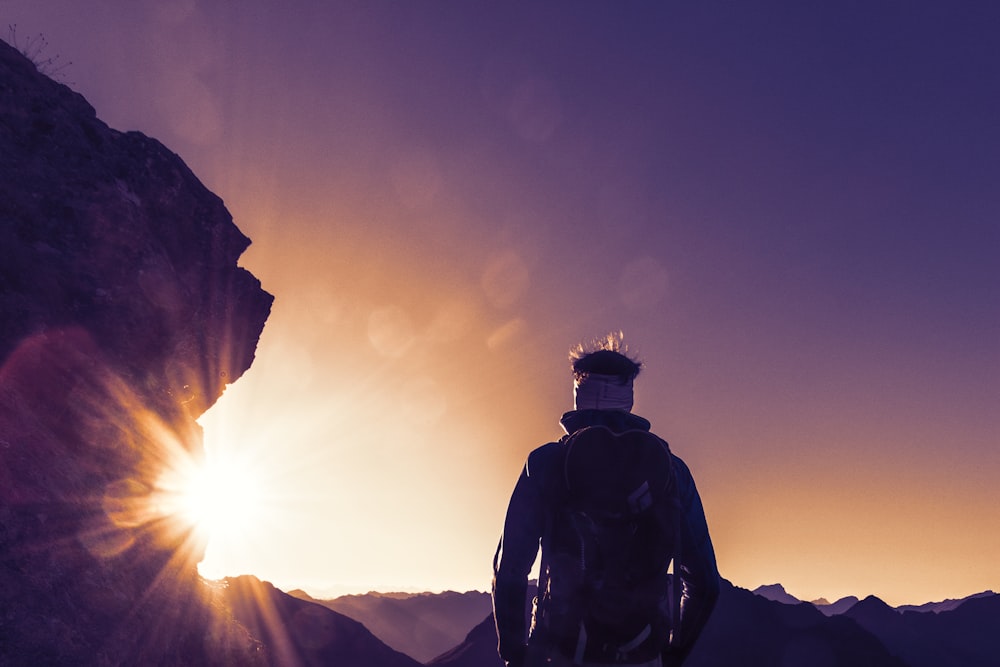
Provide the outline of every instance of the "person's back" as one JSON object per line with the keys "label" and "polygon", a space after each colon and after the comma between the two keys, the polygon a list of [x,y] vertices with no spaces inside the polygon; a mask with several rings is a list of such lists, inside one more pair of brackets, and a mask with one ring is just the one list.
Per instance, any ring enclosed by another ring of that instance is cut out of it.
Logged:
{"label": "person's back", "polygon": [[[627,664],[653,666],[680,665],[706,623],[719,594],[719,576],[701,502],[689,470],[664,442],[650,433],[650,422],[632,413],[632,383],[642,366],[625,355],[620,336],[609,336],[592,350],[579,349],[573,356],[575,409],[561,417],[566,437],[535,449],[529,456],[512,495],[494,565],[493,599],[500,654],[508,666]],[[527,578],[542,544],[540,581],[530,631],[526,627]],[[671,561],[675,577],[666,574]]]}

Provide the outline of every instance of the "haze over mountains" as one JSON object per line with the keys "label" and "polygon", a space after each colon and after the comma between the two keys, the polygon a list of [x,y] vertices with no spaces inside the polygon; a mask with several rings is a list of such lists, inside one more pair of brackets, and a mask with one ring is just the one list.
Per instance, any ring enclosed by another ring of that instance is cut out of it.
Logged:
{"label": "haze over mountains", "polygon": [[359,622],[323,606],[299,599],[251,576],[225,579],[219,586],[220,595],[235,618],[256,637],[260,638],[270,654],[273,664],[298,666],[351,665],[374,667],[417,667],[420,662],[391,648],[377,638]]}
{"label": "haze over mountains", "polygon": [[438,594],[372,593],[364,595],[348,595],[329,600],[317,600],[298,590],[288,593],[294,597],[321,605],[361,622],[389,646],[423,662],[430,660],[460,644],[475,624],[491,613],[492,603],[489,593],[475,591],[460,593],[449,591]]}

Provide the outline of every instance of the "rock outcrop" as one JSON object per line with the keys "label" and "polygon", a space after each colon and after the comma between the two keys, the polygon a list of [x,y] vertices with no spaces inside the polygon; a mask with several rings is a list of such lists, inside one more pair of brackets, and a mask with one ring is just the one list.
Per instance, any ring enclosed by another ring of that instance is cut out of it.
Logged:
{"label": "rock outcrop", "polygon": [[228,613],[196,575],[201,546],[169,510],[169,475],[202,456],[201,430],[195,421],[250,365],[273,299],[237,261],[250,242],[235,226],[222,201],[203,186],[177,155],[139,132],[120,133],[106,126],[82,96],[40,74],[31,62],[5,43],[0,46],[0,665],[249,664],[266,660],[266,651]]}

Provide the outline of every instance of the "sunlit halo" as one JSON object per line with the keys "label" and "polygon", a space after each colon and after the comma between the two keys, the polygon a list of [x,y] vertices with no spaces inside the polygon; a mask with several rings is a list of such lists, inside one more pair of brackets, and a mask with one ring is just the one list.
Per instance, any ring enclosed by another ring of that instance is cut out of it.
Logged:
{"label": "sunlit halo", "polygon": [[235,462],[208,461],[205,465],[193,470],[180,495],[180,511],[191,523],[209,539],[220,539],[242,536],[252,523],[252,518],[259,510],[256,493],[258,486],[256,476],[249,466]]}
{"label": "sunlit halo", "polygon": [[261,474],[249,462],[236,457],[210,457],[200,463],[190,462],[181,469],[175,471],[162,483],[171,495],[169,512],[195,529],[201,538],[211,544],[231,544],[245,539],[262,510],[261,493]]}

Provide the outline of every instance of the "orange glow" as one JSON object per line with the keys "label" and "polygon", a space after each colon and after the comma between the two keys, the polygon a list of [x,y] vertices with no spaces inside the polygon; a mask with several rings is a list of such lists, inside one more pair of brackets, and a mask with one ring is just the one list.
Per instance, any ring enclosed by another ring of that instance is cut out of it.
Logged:
{"label": "orange glow", "polygon": [[[785,13],[788,62],[779,61],[775,44],[754,37],[772,17],[754,10],[727,25],[736,41],[717,41],[717,19],[694,11],[690,23],[619,12],[605,26],[617,49],[593,49],[583,12],[568,31],[559,12],[540,13],[531,31],[506,9],[456,28],[461,11],[442,29],[430,11],[391,21],[365,3],[314,3],[310,12],[284,12],[267,3],[183,3],[184,15],[166,24],[157,12],[88,13],[80,2],[5,2],[8,21],[35,26],[82,63],[71,75],[103,121],[120,130],[137,129],[167,144],[220,197],[253,244],[239,260],[276,298],[250,370],[200,419],[213,467],[241,451],[255,485],[248,501],[222,481],[195,483],[202,460],[171,444],[155,475],[174,523],[206,523],[194,533],[209,540],[201,571],[219,576],[253,573],[286,589],[488,589],[491,561],[511,489],[530,449],[561,435],[557,420],[573,398],[565,351],[579,340],[622,328],[647,366],[636,385],[636,407],[696,475],[723,576],[744,588],[779,582],[800,598],[875,594],[896,605],[959,597],[997,586],[1000,438],[995,176],[972,138],[996,136],[978,87],[935,66],[949,95],[927,96],[926,44],[899,39],[898,68],[828,71],[852,104],[826,104],[830,85],[794,66],[801,49],[833,67],[881,60],[839,57],[842,43],[806,12]],[[80,537],[97,552],[120,553],[140,522],[159,515],[141,502],[146,476],[110,484],[104,506],[120,529]],[[773,97],[731,78],[728,56],[766,77]],[[223,381],[213,361],[200,378],[170,378],[172,386]],[[864,25],[857,41],[880,55],[879,31]],[[168,305],[177,296],[150,284],[150,298]],[[956,43],[955,60],[979,51]]]}
{"label": "orange glow", "polygon": [[[72,406],[63,416],[73,427],[71,440],[52,433],[41,441],[50,450],[44,455],[73,461],[45,482],[50,492],[62,493],[67,507],[80,510],[84,515],[71,540],[56,536],[67,550],[79,544],[97,559],[113,559],[146,542],[172,553],[168,566],[171,571],[186,571],[203,557],[203,543],[188,521],[177,519],[171,490],[156,481],[191,464],[195,452],[201,449],[201,436],[196,424],[181,416],[169,423],[148,405],[110,365],[103,362],[102,354],[88,334],[80,329],[53,330],[26,340],[0,368],[0,385],[20,391],[26,407],[18,410],[16,419],[37,419],[47,411],[47,405],[62,404]],[[97,494],[81,498],[73,495],[74,470],[88,470],[100,475]]]}
{"label": "orange glow", "polygon": [[169,473],[161,482],[168,492],[170,513],[176,515],[197,530],[202,538],[208,542],[219,541],[236,542],[252,527],[254,518],[262,512],[259,501],[259,475],[247,461],[229,458],[210,457],[200,464],[189,461]]}

